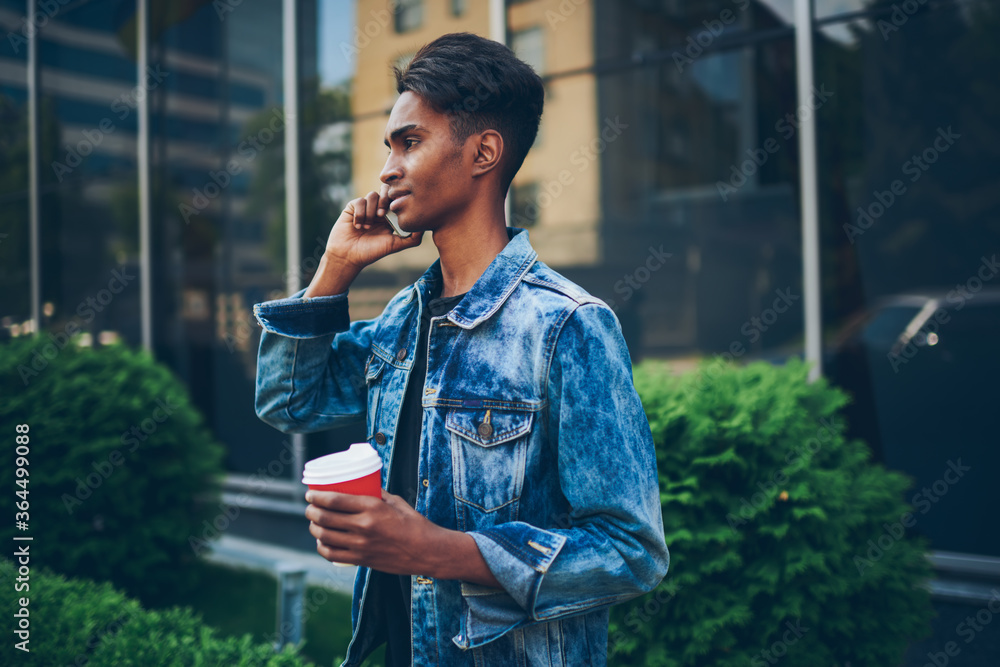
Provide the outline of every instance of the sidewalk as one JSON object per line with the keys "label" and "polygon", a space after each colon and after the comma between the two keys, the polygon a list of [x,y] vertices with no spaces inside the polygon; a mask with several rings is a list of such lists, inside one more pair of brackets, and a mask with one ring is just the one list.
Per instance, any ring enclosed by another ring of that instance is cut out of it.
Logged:
{"label": "sidewalk", "polygon": [[355,575],[357,570],[355,566],[336,566],[325,560],[317,552],[310,553],[295,549],[286,548],[232,535],[222,535],[219,539],[211,544],[211,551],[203,557],[210,562],[236,568],[243,568],[275,574],[280,563],[306,570],[307,574],[306,581],[308,585],[322,586],[328,589],[348,595],[352,594]]}

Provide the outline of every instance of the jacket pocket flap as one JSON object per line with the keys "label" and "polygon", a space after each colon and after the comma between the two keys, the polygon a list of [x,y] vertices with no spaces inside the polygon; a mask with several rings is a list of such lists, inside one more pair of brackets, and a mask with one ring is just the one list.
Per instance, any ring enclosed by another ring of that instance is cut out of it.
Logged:
{"label": "jacket pocket flap", "polygon": [[445,425],[448,430],[484,447],[491,447],[521,437],[530,431],[534,416],[534,412],[500,411],[491,409],[468,410],[454,409],[446,414]]}
{"label": "jacket pocket flap", "polygon": [[380,376],[384,368],[386,362],[379,356],[373,353],[369,358],[366,364],[365,373],[366,381],[369,385]]}

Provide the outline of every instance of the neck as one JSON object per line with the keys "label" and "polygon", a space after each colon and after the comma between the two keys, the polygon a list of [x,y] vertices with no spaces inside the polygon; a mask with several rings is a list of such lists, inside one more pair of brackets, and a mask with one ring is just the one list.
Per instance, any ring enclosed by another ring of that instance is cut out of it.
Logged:
{"label": "neck", "polygon": [[464,216],[460,221],[433,232],[433,240],[439,252],[443,280],[442,297],[452,296],[468,292],[508,242],[503,199],[488,210]]}

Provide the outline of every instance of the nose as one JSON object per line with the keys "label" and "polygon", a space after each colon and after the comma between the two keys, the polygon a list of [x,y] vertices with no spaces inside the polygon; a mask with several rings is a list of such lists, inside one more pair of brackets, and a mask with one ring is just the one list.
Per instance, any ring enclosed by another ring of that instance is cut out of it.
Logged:
{"label": "nose", "polygon": [[379,177],[381,182],[386,184],[390,184],[394,181],[400,179],[402,175],[402,171],[398,164],[397,160],[391,151],[382,170]]}

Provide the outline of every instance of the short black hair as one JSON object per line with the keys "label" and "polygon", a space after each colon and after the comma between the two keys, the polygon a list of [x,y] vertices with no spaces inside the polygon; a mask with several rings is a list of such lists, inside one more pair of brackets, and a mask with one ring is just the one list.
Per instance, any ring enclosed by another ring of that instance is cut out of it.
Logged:
{"label": "short black hair", "polygon": [[430,104],[437,112],[450,114],[453,139],[460,143],[474,133],[489,129],[495,129],[503,138],[502,187],[506,191],[536,138],[544,101],[544,86],[540,77],[529,65],[518,59],[507,46],[471,33],[446,34],[423,46],[405,68],[393,67],[398,93],[413,92]]}

